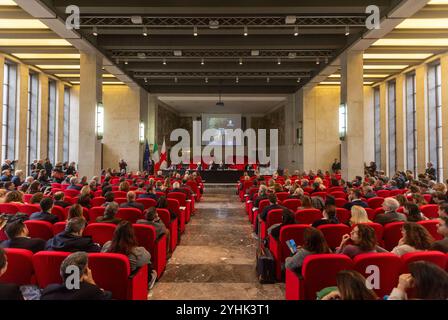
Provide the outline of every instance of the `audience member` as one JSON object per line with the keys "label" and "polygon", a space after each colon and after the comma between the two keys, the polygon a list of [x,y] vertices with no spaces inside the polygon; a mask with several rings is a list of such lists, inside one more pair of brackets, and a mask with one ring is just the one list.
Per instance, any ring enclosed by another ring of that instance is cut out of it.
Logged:
{"label": "audience member", "polygon": [[402,231],[402,235],[403,235],[398,244],[391,252],[400,256],[401,256],[407,253],[427,250],[431,248],[431,245],[434,240],[427,230],[422,226],[414,222],[406,222],[403,226]]}
{"label": "audience member", "polygon": [[40,203],[40,206],[42,211],[33,213],[30,217],[30,220],[36,220],[47,221],[53,224],[57,222],[58,222],[58,217],[55,215],[51,213],[52,207],[53,209],[53,200],[50,198],[43,198]]}

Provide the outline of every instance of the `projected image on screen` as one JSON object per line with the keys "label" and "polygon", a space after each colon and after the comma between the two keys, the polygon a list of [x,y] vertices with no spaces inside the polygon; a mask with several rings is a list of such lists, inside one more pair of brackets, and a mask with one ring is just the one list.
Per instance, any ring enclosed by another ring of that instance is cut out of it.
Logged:
{"label": "projected image on screen", "polygon": [[[228,129],[236,130],[237,129],[241,129],[241,115],[229,114],[224,115],[202,114],[202,128],[203,132],[208,129],[215,129],[219,131],[219,134],[213,137],[212,141],[203,141],[203,144],[222,145],[226,144],[225,137],[225,130]],[[236,140],[232,142],[228,142],[227,145],[235,145]]]}

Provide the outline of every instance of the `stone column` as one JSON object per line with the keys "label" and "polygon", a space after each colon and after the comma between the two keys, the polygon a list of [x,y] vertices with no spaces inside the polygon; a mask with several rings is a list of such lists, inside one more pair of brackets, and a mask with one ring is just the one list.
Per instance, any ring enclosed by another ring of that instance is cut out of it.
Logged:
{"label": "stone column", "polygon": [[416,112],[417,146],[417,168],[415,174],[424,173],[426,167],[427,155],[427,150],[426,152],[427,144],[427,123],[428,119],[426,114],[427,102],[427,96],[426,92],[427,86],[427,69],[425,64],[420,66],[415,69],[416,75]]}
{"label": "stone column", "polygon": [[448,168],[448,95],[444,93],[448,92],[448,55],[443,55],[440,60],[441,68],[442,86],[441,91],[442,89],[442,133],[443,157],[442,155],[443,161],[443,169],[444,175],[443,179],[448,178],[446,173]]}
{"label": "stone column", "polygon": [[57,80],[57,96],[56,119],[56,145],[55,160],[55,164],[58,162],[63,162],[63,154],[64,132],[64,114],[65,92],[65,87],[63,82]]}
{"label": "stone column", "polygon": [[347,132],[346,137],[342,144],[341,160],[343,179],[354,179],[355,176],[363,176],[364,172],[364,127],[363,129],[364,121],[363,76],[363,51],[350,51],[343,54],[341,58],[341,104],[347,104]]}
{"label": "stone column", "polygon": [[18,112],[17,117],[18,121],[17,123],[18,129],[16,139],[16,154],[18,162],[16,166],[17,169],[22,169],[26,174],[26,170],[28,155],[27,149],[28,141],[27,127],[28,115],[28,102],[29,70],[28,66],[22,64],[18,64],[18,97],[17,102]]}
{"label": "stone column", "polygon": [[102,103],[102,57],[92,54],[81,52],[80,75],[79,115],[79,139],[78,154],[79,160],[78,167],[80,176],[85,175],[89,177],[100,174],[101,166],[101,141],[97,139],[96,130],[96,115],[98,103]]}
{"label": "stone column", "polygon": [[47,158],[48,154],[48,125],[49,91],[49,80],[47,75],[40,73],[39,76],[39,85],[40,89],[39,96],[39,125],[38,138],[39,142],[38,151],[39,159],[43,159]]}

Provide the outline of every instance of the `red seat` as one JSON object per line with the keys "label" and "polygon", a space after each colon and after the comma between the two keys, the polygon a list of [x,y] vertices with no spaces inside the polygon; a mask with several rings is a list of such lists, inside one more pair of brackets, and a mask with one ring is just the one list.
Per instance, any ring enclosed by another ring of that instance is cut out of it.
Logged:
{"label": "red seat", "polygon": [[112,240],[114,232],[116,228],[116,224],[106,223],[90,223],[92,224],[88,224],[84,231],[83,236],[88,236],[92,237],[93,242],[97,243],[102,246],[108,241]]}
{"label": "red seat", "polygon": [[338,198],[342,199],[346,199],[347,197],[346,193],[342,191],[334,191],[330,193],[330,195],[337,199]]}
{"label": "red seat", "polygon": [[379,208],[381,207],[384,201],[384,198],[380,197],[372,197],[374,198],[367,199],[367,204],[368,204],[370,208],[374,209]]}
{"label": "red seat", "polygon": [[175,199],[171,199],[167,198],[168,210],[173,211],[176,215],[178,217],[178,221],[180,229],[181,234],[182,233],[185,231],[186,218],[185,217],[185,210],[181,210],[180,207],[179,201]]}
{"label": "red seat", "polygon": [[272,209],[274,210],[270,210],[267,214],[266,221],[261,221],[260,226],[260,237],[264,240],[267,236],[267,231],[269,227],[275,224],[283,222],[282,221],[282,215],[283,209]]}
{"label": "red seat", "polygon": [[54,224],[53,225],[53,234],[56,235],[66,230],[65,229],[67,223],[65,221],[63,222],[58,222]]}
{"label": "red seat", "polygon": [[29,237],[34,238],[39,238],[44,240],[48,240],[53,237],[53,225],[49,222],[45,221],[33,220],[26,220],[25,223],[29,231]]}
{"label": "red seat", "polygon": [[287,192],[278,192],[277,191],[276,196],[279,202],[282,202],[287,199],[290,194]]}
{"label": "red seat", "polygon": [[119,300],[147,300],[148,282],[148,267],[146,264],[135,273],[131,275],[129,259],[125,255],[112,253],[90,253],[88,263],[89,267],[92,271],[93,278],[98,286],[105,290],[112,292],[112,298]]}
{"label": "red seat", "polygon": [[298,224],[312,224],[313,222],[322,218],[322,214],[320,210],[316,209],[303,209],[295,212],[295,219]]}
{"label": "red seat", "polygon": [[0,203],[0,213],[13,214],[17,214],[15,213],[19,212],[19,205],[14,204],[10,203]]}
{"label": "red seat", "polygon": [[279,238],[279,240],[277,240],[271,236],[269,238],[269,248],[273,256],[275,261],[276,277],[279,282],[282,278],[282,266],[286,258],[286,257],[290,256],[290,251],[286,243],[286,241],[293,239],[297,246],[303,245],[304,235],[305,229],[309,228],[309,225],[304,225],[297,224],[293,225],[287,225],[281,228]]}
{"label": "red seat", "polygon": [[366,210],[369,220],[374,221],[376,216],[376,213],[374,209],[370,208],[363,208]]}
{"label": "red seat", "polygon": [[282,206],[283,206],[289,209],[293,212],[297,211],[297,208],[301,206],[301,201],[298,199],[287,199],[282,202]]}
{"label": "red seat", "polygon": [[34,283],[34,277],[33,258],[33,254],[30,250],[11,248],[5,248],[6,253],[8,261],[8,267],[5,273],[0,278],[0,283],[12,283],[20,286],[25,285],[29,285]]}
{"label": "red seat", "polygon": [[62,279],[60,273],[60,266],[62,262],[66,257],[70,255],[70,252],[47,251],[43,251],[36,253],[33,257],[33,264],[37,283],[40,288],[45,288],[51,284],[62,284]]}
{"label": "red seat", "polygon": [[75,189],[68,189],[64,190],[64,192],[65,195],[73,198],[78,196],[80,193],[80,191]]}
{"label": "red seat", "polygon": [[159,216],[164,223],[167,229],[169,230],[170,234],[170,244],[169,244],[171,253],[172,252],[174,252],[178,242],[178,219],[171,220],[170,213],[168,209],[158,208],[156,210]]}
{"label": "red seat", "polygon": [[435,240],[442,240],[443,238],[443,236],[437,232],[437,230],[438,220],[424,220],[417,222],[417,223],[423,226],[431,235]]}
{"label": "red seat", "polygon": [[257,219],[258,213],[259,213],[263,211],[264,207],[268,206],[270,203],[268,199],[264,199],[260,201],[259,200],[258,207],[255,211],[250,212],[249,215],[250,220],[253,225],[253,226],[254,231],[258,222]]}
{"label": "red seat", "polygon": [[402,227],[404,223],[405,222],[393,222],[385,225],[383,231],[384,229],[383,237],[385,248],[386,250],[390,251],[396,246],[397,246],[399,241],[402,237]]}
{"label": "red seat", "polygon": [[313,192],[311,195],[311,197],[320,197],[325,201],[327,194],[327,192],[320,191],[318,192]]}
{"label": "red seat", "polygon": [[119,205],[123,204],[121,203],[125,203],[127,202],[127,198],[114,198],[114,201]]}
{"label": "red seat", "polygon": [[62,189],[62,187],[60,183],[51,183],[51,185],[52,189],[56,188],[57,189]]}
{"label": "red seat", "polygon": [[399,194],[403,194],[404,192],[404,190],[400,189],[396,189],[394,190],[390,190],[389,195],[389,197],[394,197]]}
{"label": "red seat", "polygon": [[156,232],[155,227],[148,225],[144,225],[134,224],[133,226],[138,242],[139,246],[143,246],[149,251],[151,255],[151,259],[153,268],[157,271],[157,277],[160,278],[164,271],[166,266],[166,257],[167,241],[167,237],[164,235],[158,239],[156,237]]}
{"label": "red seat", "polygon": [[105,207],[100,207],[94,206],[96,207],[92,207],[89,211],[89,221],[92,222],[96,222],[97,218],[103,216],[105,211]]}
{"label": "red seat", "polygon": [[127,196],[127,192],[123,191],[113,191],[114,197],[117,198],[126,198]]}
{"label": "red seat", "polygon": [[353,269],[353,262],[349,257],[339,254],[316,254],[305,257],[302,269],[302,279],[294,272],[289,269],[286,269],[286,282],[285,287],[287,300],[316,300],[316,293],[324,288],[336,285],[336,276],[340,271]]}
{"label": "red seat", "polygon": [[330,194],[336,191],[339,191],[344,192],[344,187],[329,187],[331,188],[327,188],[329,189],[327,190]]}
{"label": "red seat", "polygon": [[151,207],[156,207],[157,205],[157,201],[153,199],[149,198],[140,198],[136,200],[138,203],[142,203],[143,204],[145,209],[147,209]]}
{"label": "red seat", "polygon": [[19,206],[19,212],[24,213],[30,216],[32,213],[36,212],[40,212],[41,210],[40,205],[38,204],[24,204]]}
{"label": "red seat", "polygon": [[131,223],[136,223],[137,220],[142,219],[143,219],[143,214],[139,209],[133,208],[119,208],[118,213],[117,211],[116,217],[121,219],[129,221]]}
{"label": "red seat", "polygon": [[[354,269],[360,273],[367,279],[374,272],[378,272],[378,282],[373,281],[368,283],[374,285],[373,289],[381,299],[385,295],[389,295],[393,288],[397,286],[399,277],[402,269],[402,260],[396,255],[392,253],[366,253],[357,255],[353,260],[354,264]],[[379,268],[376,271],[375,267]]]}
{"label": "red seat", "polygon": [[169,192],[167,196],[168,199],[174,199],[178,200],[180,207],[185,207],[185,213],[186,213],[185,217],[185,221],[187,224],[190,220],[190,218],[192,211],[192,207],[191,207],[189,202],[187,202],[187,198],[185,193],[181,192]]}
{"label": "red seat", "polygon": [[436,204],[426,204],[428,205],[424,205],[420,206],[420,210],[424,215],[430,219],[436,219],[439,217],[438,212],[438,205]]}
{"label": "red seat", "polygon": [[98,197],[102,197],[103,195],[103,194],[102,190],[98,190],[94,192],[94,196],[95,198]]}
{"label": "red seat", "polygon": [[425,261],[433,263],[437,265],[444,270],[445,270],[447,263],[448,256],[440,251],[424,251],[422,252],[415,252],[404,254],[401,258],[403,262],[403,268],[402,273],[409,273],[408,267],[410,263],[417,261]]}
{"label": "red seat", "polygon": [[348,201],[346,199],[340,198],[336,198],[335,200],[335,204],[337,208],[343,208]]}
{"label": "red seat", "polygon": [[322,231],[329,247],[333,249],[339,246],[341,242],[343,235],[348,234],[350,234],[350,227],[344,224],[326,224],[318,227],[318,229]]}
{"label": "red seat", "polygon": [[65,196],[64,199],[64,201],[70,203],[71,205],[76,204],[78,199],[77,197],[73,197]]}
{"label": "red seat", "polygon": [[30,199],[32,198],[33,194],[24,194],[23,196],[23,200],[25,203],[29,203]]}
{"label": "red seat", "polygon": [[426,202],[429,204],[432,202],[432,195],[430,194],[423,194],[423,196]]}
{"label": "red seat", "polygon": [[57,216],[59,221],[65,221],[67,218],[67,213],[65,209],[59,206],[54,206],[51,211],[51,213]]}
{"label": "red seat", "polygon": [[[83,217],[87,220],[85,221],[89,221],[89,209],[85,207],[82,207],[83,211]],[[68,217],[68,213],[70,209],[70,207],[66,207],[65,209],[66,213],[66,217]]]}
{"label": "red seat", "polygon": [[350,220],[351,216],[351,212],[348,210],[344,208],[338,208],[340,207],[336,208],[336,215],[340,223],[346,223]]}
{"label": "red seat", "polygon": [[100,196],[101,197],[96,197],[92,199],[90,203],[92,207],[99,207],[105,203],[105,198]]}
{"label": "red seat", "polygon": [[[384,229],[382,225],[378,223],[371,222],[367,223],[362,223],[371,227],[375,230],[375,234],[377,241],[380,246],[382,246],[384,245],[383,241],[383,237]],[[352,228],[353,229],[356,225],[353,225]]]}
{"label": "red seat", "polygon": [[377,197],[385,198],[390,197],[390,191],[388,190],[378,190],[377,192],[376,190]]}

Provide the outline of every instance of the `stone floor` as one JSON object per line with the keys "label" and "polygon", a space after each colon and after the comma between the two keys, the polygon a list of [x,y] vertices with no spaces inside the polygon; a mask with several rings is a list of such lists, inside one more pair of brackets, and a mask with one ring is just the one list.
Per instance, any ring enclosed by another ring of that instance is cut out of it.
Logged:
{"label": "stone floor", "polygon": [[165,272],[147,297],[152,300],[181,300],[185,299],[198,300],[269,300],[284,299],[284,283],[262,285],[257,281],[255,269],[255,260],[257,240],[253,239],[251,227],[244,210],[244,206],[236,195],[234,185],[226,188],[207,188],[202,201],[196,204],[197,211],[186,227],[186,231],[182,236],[181,242],[170,259]]}

